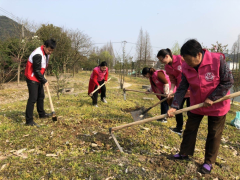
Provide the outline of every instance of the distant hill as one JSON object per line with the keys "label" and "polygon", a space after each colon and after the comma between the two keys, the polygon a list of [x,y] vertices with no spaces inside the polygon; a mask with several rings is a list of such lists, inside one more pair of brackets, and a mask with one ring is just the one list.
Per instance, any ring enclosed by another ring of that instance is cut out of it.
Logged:
{"label": "distant hill", "polygon": [[[22,25],[11,19],[5,16],[0,16],[0,40],[4,40],[10,37],[19,37],[21,35],[21,31]],[[28,31],[25,29],[24,27],[25,31]]]}

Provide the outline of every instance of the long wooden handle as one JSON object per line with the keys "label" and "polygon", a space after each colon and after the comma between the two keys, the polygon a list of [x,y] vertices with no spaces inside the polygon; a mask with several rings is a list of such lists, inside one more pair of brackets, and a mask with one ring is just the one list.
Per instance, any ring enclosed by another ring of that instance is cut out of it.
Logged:
{"label": "long wooden handle", "polygon": [[169,98],[167,98],[167,97],[163,99],[155,104],[144,111],[143,110],[142,115],[146,113],[154,107],[160,104]]}
{"label": "long wooden handle", "polygon": [[[130,123],[115,127],[114,127],[109,130],[114,131],[119,130],[125,128],[125,127],[129,127],[135,125],[141,124],[155,120],[160,119],[167,117],[167,114],[162,114],[164,115],[157,116],[150,118],[145,119],[143,120]],[[176,111],[172,114],[174,115],[189,111],[203,107],[203,104],[205,103],[202,103],[198,104],[185,108]],[[230,94],[231,95],[227,95],[213,102],[214,104],[225,100],[230,99],[235,97],[240,96],[240,91],[238,91],[238,92]]]}
{"label": "long wooden handle", "polygon": [[105,85],[106,82],[110,81],[111,78],[110,78],[105,82],[92,92],[88,95],[92,94],[90,95],[92,95],[104,85]]}
{"label": "long wooden handle", "polygon": [[[129,91],[142,93],[146,93],[146,92],[134,90],[128,89],[124,89],[124,91]],[[165,97],[168,95],[156,93],[148,93],[146,94],[155,95],[159,95]]]}
{"label": "long wooden handle", "polygon": [[47,85],[46,87],[49,98],[50,105],[52,112],[55,112],[52,101],[50,93],[49,88]]}

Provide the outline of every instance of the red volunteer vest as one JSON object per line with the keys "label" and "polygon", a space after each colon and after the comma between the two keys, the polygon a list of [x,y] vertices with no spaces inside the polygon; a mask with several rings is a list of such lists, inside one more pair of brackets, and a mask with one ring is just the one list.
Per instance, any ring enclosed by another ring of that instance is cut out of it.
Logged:
{"label": "red volunteer vest", "polygon": [[173,60],[172,65],[166,64],[165,67],[166,72],[168,75],[172,75],[177,79],[177,83],[176,86],[178,87],[181,81],[182,71],[182,60],[181,55],[173,55],[172,62]]}
{"label": "red volunteer vest", "polygon": [[[163,72],[165,76],[166,80],[167,79],[169,86],[170,89],[171,87],[171,83],[169,79],[169,77],[164,70],[157,70],[157,72],[156,70],[150,78],[149,78],[151,85],[151,87],[154,93],[164,94],[163,84],[164,85],[158,78],[158,75],[157,75],[159,71]],[[159,100],[161,100],[161,96],[157,96]]]}
{"label": "red volunteer vest", "polygon": [[[100,66],[98,66],[94,68],[93,71],[97,71],[98,73],[97,82],[98,80],[98,82],[103,80],[105,75],[106,75],[106,74],[108,70],[108,66],[105,71],[101,71]],[[93,72],[91,75],[91,79],[93,79]]]}
{"label": "red volunteer vest", "polygon": [[[200,66],[199,65],[198,72],[193,68],[189,66],[188,66],[186,62],[183,62],[182,69],[183,69],[183,73],[187,79],[188,82],[190,87],[190,102],[191,106],[197,104],[204,102],[207,98],[216,88],[219,85],[220,81],[219,68],[220,70],[220,56],[223,54],[217,53],[212,53],[206,50],[204,50],[205,54]],[[226,100],[221,102],[220,102],[208,107],[199,108],[195,110],[190,111],[195,114],[213,116],[222,116],[226,114],[230,109],[230,100]],[[227,94],[230,94],[230,91],[228,91]]]}
{"label": "red volunteer vest", "polygon": [[[37,54],[40,54],[42,57],[41,68],[40,72],[42,73],[40,74],[44,74],[47,66],[48,64],[43,48],[43,44],[41,47],[39,47],[33,51],[29,57],[25,70],[25,75],[27,79],[34,81],[39,82],[39,81],[34,74],[33,69],[33,56]],[[48,60],[50,56],[48,55],[47,54],[48,58]]]}

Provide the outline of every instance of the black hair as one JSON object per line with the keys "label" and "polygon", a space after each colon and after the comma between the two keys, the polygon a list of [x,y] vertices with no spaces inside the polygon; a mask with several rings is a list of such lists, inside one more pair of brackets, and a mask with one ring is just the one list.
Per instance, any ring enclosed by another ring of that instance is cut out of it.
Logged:
{"label": "black hair", "polygon": [[51,49],[55,49],[56,47],[56,41],[53,39],[49,39],[45,41],[44,44],[47,48],[50,47]]}
{"label": "black hair", "polygon": [[107,66],[107,62],[105,61],[102,62],[98,65],[102,67],[103,66]]}
{"label": "black hair", "polygon": [[160,56],[164,58],[165,58],[167,54],[168,55],[172,58],[173,58],[171,50],[168,48],[164,49],[162,49],[158,52],[157,57],[161,57]]}
{"label": "black hair", "polygon": [[142,71],[142,75],[146,75],[148,72],[151,76],[156,70],[153,68],[152,68],[144,67]]}
{"label": "black hair", "polygon": [[183,45],[181,48],[180,52],[181,56],[189,55],[195,57],[196,57],[198,53],[203,51],[201,44],[196,40],[195,39],[191,39],[189,40],[185,43]]}

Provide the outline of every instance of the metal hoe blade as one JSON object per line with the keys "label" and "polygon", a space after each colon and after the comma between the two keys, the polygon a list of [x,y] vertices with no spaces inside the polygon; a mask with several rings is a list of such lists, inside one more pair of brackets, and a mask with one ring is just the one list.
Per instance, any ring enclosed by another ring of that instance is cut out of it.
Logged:
{"label": "metal hoe blade", "polygon": [[146,116],[146,114],[145,114],[141,117],[139,116],[143,114],[141,113],[146,109],[143,107],[139,109],[131,112],[131,116],[132,115],[134,121],[139,121],[145,118]]}
{"label": "metal hoe blade", "polygon": [[126,102],[126,93],[124,93],[124,99]]}

